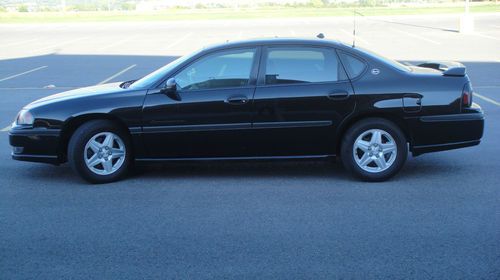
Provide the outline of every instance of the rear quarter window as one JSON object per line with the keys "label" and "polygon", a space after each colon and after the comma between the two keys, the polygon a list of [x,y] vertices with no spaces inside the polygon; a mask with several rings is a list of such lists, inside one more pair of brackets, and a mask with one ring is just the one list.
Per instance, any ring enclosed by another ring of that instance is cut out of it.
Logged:
{"label": "rear quarter window", "polygon": [[350,79],[353,79],[358,77],[363,73],[367,66],[365,62],[360,59],[349,54],[343,52],[339,52],[339,55]]}

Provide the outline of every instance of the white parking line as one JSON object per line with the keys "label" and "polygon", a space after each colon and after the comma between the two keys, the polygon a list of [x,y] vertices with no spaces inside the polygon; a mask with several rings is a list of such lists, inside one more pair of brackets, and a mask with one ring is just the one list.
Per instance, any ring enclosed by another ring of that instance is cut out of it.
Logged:
{"label": "white parking line", "polygon": [[113,75],[102,81],[98,83],[98,85],[106,83],[111,80],[119,76],[129,70],[137,66],[138,65],[134,64],[130,66]]}
{"label": "white parking line", "polygon": [[7,44],[3,44],[2,47],[7,47],[19,45],[31,42],[38,40],[38,38],[33,38],[35,39],[31,39],[22,41],[14,42]]}
{"label": "white parking line", "polygon": [[[372,45],[369,42],[362,38],[358,35],[357,34],[355,40],[362,43],[362,44],[367,45]],[[353,39],[353,35],[352,33],[347,31],[343,29],[340,29],[340,31],[350,37],[350,41],[351,40]]]}
{"label": "white parking line", "polygon": [[131,36],[121,40],[115,42],[97,49],[99,51],[101,51],[109,49],[116,46],[120,45],[129,41],[136,38],[139,35],[134,35],[132,36]]}
{"label": "white parking line", "polygon": [[186,39],[190,36],[192,35],[192,33],[189,33],[185,34],[185,35],[181,37],[177,40],[166,46],[165,49],[167,50],[177,45]]}
{"label": "white parking line", "polygon": [[404,31],[391,28],[391,30],[398,32],[402,34],[425,41],[438,45],[441,45],[441,43],[427,38],[422,36],[411,33]]}
{"label": "white parking line", "polygon": [[30,73],[36,71],[49,67],[47,66],[42,66],[34,69],[29,70],[18,74],[13,75],[0,79],[0,82],[12,79],[16,77]]}
{"label": "white parking line", "polygon": [[8,126],[0,130],[2,132],[6,132],[10,130],[11,126],[11,125]]}
{"label": "white parking line", "polygon": [[491,103],[495,105],[500,106],[500,103],[496,101],[485,96],[483,96],[474,92],[474,96],[480,97],[479,98]]}
{"label": "white parking line", "polygon": [[500,37],[495,37],[479,33],[474,33],[470,35],[473,35],[489,39],[496,40],[500,41]]}
{"label": "white parking line", "polygon": [[289,32],[292,37],[296,37],[297,36],[295,31],[293,29],[289,29]]}
{"label": "white parking line", "polygon": [[83,38],[78,38],[71,40],[55,44],[32,50],[31,49],[31,53],[36,53],[42,51],[43,51],[57,47],[73,43],[79,41],[84,40],[90,38],[88,37],[81,37]]}

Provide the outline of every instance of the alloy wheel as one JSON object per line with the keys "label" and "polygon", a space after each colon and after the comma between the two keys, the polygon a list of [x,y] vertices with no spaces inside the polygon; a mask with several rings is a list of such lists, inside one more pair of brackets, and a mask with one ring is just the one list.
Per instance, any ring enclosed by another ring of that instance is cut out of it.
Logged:
{"label": "alloy wheel", "polygon": [[355,141],[353,147],[353,154],[356,164],[363,170],[372,173],[378,173],[386,170],[392,166],[397,156],[397,145],[393,137],[386,131],[379,129],[370,129],[360,134]]}
{"label": "alloy wheel", "polygon": [[85,146],[84,155],[84,161],[89,170],[98,175],[109,175],[117,171],[122,166],[125,161],[126,153],[125,145],[122,139],[117,135],[111,132],[102,132],[91,137]]}

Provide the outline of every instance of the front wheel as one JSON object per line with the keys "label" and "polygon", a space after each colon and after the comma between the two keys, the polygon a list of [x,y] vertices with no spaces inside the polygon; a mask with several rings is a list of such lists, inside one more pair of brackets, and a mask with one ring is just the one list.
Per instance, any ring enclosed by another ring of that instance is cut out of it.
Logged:
{"label": "front wheel", "polygon": [[347,169],[356,176],[366,181],[384,181],[395,175],[402,167],[407,157],[407,144],[405,136],[397,126],[388,120],[379,118],[370,118],[355,123],[345,134],[342,141],[341,152],[342,162]]}
{"label": "front wheel", "polygon": [[68,160],[72,168],[84,179],[92,183],[106,183],[115,181],[123,177],[127,171],[131,156],[128,135],[117,127],[113,122],[102,120],[97,120],[85,123],[77,129],[71,138],[68,147]]}

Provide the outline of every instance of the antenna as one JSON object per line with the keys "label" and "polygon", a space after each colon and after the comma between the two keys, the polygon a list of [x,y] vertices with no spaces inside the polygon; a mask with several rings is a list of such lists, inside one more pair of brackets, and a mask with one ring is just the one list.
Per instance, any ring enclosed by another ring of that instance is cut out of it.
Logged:
{"label": "antenna", "polygon": [[355,10],[353,12],[353,42],[352,46],[353,48],[355,47],[356,31],[356,15],[364,16],[364,15],[360,13]]}
{"label": "antenna", "polygon": [[356,31],[356,10],[354,10],[353,13],[353,41],[352,45],[353,49],[355,47]]}

